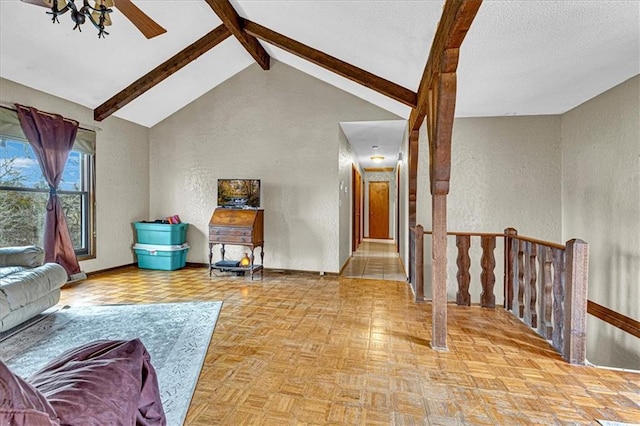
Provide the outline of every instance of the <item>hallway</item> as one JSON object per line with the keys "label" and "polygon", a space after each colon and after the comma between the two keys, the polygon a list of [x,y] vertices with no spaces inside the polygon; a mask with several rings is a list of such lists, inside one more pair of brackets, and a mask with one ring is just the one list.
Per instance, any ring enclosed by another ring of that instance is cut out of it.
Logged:
{"label": "hallway", "polygon": [[396,250],[395,242],[392,240],[364,239],[341,273],[341,277],[399,281],[406,281],[406,277],[398,254]]}

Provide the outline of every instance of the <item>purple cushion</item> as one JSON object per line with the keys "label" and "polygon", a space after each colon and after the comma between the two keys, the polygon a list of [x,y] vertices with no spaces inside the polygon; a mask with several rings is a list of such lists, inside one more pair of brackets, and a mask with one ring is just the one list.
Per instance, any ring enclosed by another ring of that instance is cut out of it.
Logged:
{"label": "purple cushion", "polygon": [[61,424],[104,425],[165,425],[166,422],[160,399],[156,374],[150,362],[150,357],[141,341],[137,339],[128,341],[96,341],[65,352],[30,377],[28,381],[45,396],[57,414]]}
{"label": "purple cushion", "polygon": [[4,363],[0,359],[0,425],[14,425],[18,426],[23,425],[44,426],[59,425],[55,411],[42,394],[28,383],[18,376],[12,373]]}

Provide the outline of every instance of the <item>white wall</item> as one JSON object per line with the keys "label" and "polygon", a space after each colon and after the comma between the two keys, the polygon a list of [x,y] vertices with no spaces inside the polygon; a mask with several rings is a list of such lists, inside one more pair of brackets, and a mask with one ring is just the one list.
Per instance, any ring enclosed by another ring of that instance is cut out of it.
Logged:
{"label": "white wall", "polygon": [[[515,227],[520,234],[554,242],[561,242],[561,124],[559,116],[536,116],[529,117],[457,118],[454,123],[452,139],[452,166],[447,220],[449,231],[503,232],[506,227]],[[429,166],[428,145],[424,124],[421,130],[420,141],[418,181],[418,224],[422,224],[426,230],[431,230],[431,197],[429,187]],[[479,238],[472,239],[471,302],[478,302],[481,291],[479,262],[481,254]],[[457,290],[456,263],[457,250],[454,237],[448,237],[448,298],[453,301]],[[496,242],[496,278],[495,291],[497,304],[503,303],[503,287],[502,240]],[[425,235],[425,297],[431,298],[431,238]]]}
{"label": "white wall", "polygon": [[400,187],[399,194],[399,199],[395,201],[399,204],[399,230],[400,236],[399,255],[403,265],[405,273],[408,275],[409,271],[409,240],[410,236],[409,231],[408,215],[409,211],[409,199],[408,195],[409,187],[409,165],[408,161],[409,153],[409,133],[408,126],[405,130],[401,144],[400,152],[402,160],[397,164],[400,172],[400,182],[398,183]]}
{"label": "white wall", "polygon": [[0,79],[0,100],[4,103],[19,103],[45,111],[59,114],[78,121],[84,126],[99,127],[96,136],[96,222],[97,258],[80,262],[81,270],[88,272],[134,263],[134,256],[131,248],[135,240],[132,222],[148,219],[149,209],[149,129],[114,117],[108,118],[102,122],[94,122],[93,117],[93,110],[21,85],[5,79]]}
{"label": "white wall", "polygon": [[394,115],[274,60],[271,69],[265,72],[254,64],[152,128],[150,140],[151,213],[155,218],[177,213],[191,225],[187,237],[191,247],[187,260],[191,262],[208,262],[208,222],[216,204],[217,178],[254,178],[262,180],[262,206],[265,210],[265,267],[297,270],[338,272],[340,267],[339,250],[339,122],[397,119]]}
{"label": "white wall", "polygon": [[353,195],[352,173],[355,156],[353,149],[348,140],[341,127],[338,127],[339,137],[339,182],[337,190],[339,207],[339,259],[340,271],[344,266],[351,256],[352,250],[352,239],[353,205],[352,199]]}
{"label": "white wall", "polygon": [[[640,76],[637,76],[562,115],[563,157],[563,239],[580,238],[589,243],[590,256],[589,279],[589,299],[636,320],[640,320]],[[617,329],[592,316],[588,316],[587,358],[595,364],[640,369],[640,339]]]}

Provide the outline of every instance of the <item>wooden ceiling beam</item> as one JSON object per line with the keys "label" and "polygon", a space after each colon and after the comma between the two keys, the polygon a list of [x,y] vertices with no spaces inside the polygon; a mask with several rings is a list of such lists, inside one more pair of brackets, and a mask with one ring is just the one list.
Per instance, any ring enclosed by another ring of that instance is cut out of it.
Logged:
{"label": "wooden ceiling beam", "polygon": [[255,37],[246,33],[242,26],[242,20],[228,0],[206,0],[206,1],[223,23],[261,67],[265,70],[269,70],[270,66],[270,57],[263,47]]}
{"label": "wooden ceiling beam", "polygon": [[435,74],[440,73],[455,73],[457,69],[459,49],[474,19],[483,0],[446,0],[441,19],[438,25],[427,63],[424,70],[418,90],[417,106],[411,113],[409,121],[409,130],[416,130],[420,128],[427,113],[428,96]]}
{"label": "wooden ceiling beam", "polygon": [[94,111],[94,120],[99,121],[103,120],[156,85],[196,59],[232,35],[226,25],[221,25],[184,49],[131,84],[126,88],[99,106]]}
{"label": "wooden ceiling beam", "polygon": [[417,94],[410,90],[343,61],[262,26],[249,20],[243,20],[243,28],[247,33],[257,38],[313,63],[330,71],[413,108],[417,107]]}

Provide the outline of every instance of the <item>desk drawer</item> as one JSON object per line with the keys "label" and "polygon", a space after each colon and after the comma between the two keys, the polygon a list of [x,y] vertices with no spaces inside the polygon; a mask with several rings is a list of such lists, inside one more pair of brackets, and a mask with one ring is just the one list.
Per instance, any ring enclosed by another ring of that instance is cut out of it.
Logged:
{"label": "desk drawer", "polygon": [[209,240],[212,243],[224,243],[228,244],[239,243],[247,243],[249,244],[253,242],[251,236],[231,235],[210,235]]}
{"label": "desk drawer", "polygon": [[252,237],[252,228],[244,228],[222,227],[210,227],[210,236],[219,235],[241,236]]}

